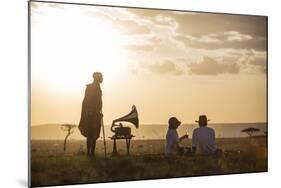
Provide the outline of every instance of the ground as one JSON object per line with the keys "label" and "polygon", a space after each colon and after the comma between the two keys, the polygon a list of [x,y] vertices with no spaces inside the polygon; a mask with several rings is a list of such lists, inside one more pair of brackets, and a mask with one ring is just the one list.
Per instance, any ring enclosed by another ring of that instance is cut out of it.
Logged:
{"label": "ground", "polygon": [[[31,180],[32,186],[71,184],[97,182],[120,181],[133,180],[195,176],[252,172],[262,172],[267,171],[267,137],[258,137],[254,138],[229,138],[217,139],[217,144],[223,151],[222,155],[217,157],[195,156],[184,156],[166,157],[163,155],[164,147],[164,140],[133,140],[131,146],[131,156],[126,155],[124,142],[121,141],[117,143],[119,156],[111,156],[112,144],[109,140],[107,144],[108,155],[104,157],[103,143],[99,142],[97,146],[97,155],[95,159],[89,158],[85,155],[85,145],[84,141],[72,140],[68,142],[66,154],[63,151],[63,141],[31,141]],[[186,141],[185,145],[190,147],[190,141]]]}

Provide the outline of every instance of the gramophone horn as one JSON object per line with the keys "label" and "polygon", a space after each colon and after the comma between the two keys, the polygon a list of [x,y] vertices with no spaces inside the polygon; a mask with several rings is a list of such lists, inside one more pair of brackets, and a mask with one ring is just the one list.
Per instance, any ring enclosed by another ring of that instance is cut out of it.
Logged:
{"label": "gramophone horn", "polygon": [[113,127],[114,123],[119,122],[126,121],[124,122],[129,122],[135,125],[136,129],[137,127],[138,129],[139,125],[138,113],[135,105],[133,105],[132,108],[131,112],[124,116],[117,119],[113,120],[112,125]]}

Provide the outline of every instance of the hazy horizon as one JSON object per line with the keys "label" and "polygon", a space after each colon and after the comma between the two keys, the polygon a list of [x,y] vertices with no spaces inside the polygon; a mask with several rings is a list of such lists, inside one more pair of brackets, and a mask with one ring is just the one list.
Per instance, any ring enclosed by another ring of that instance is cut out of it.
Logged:
{"label": "hazy horizon", "polygon": [[[267,123],[242,123],[228,124],[214,123],[207,125],[215,130],[216,138],[220,138],[243,137],[247,137],[248,135],[240,131],[246,128],[251,127],[259,128],[261,130],[254,134],[259,135],[263,135],[267,130]],[[166,134],[168,127],[166,124],[140,125],[138,129],[131,125],[126,124],[125,126],[129,126],[132,130],[132,134],[135,135],[134,139],[165,139]],[[31,140],[48,140],[64,139],[66,133],[60,129],[60,124],[47,124],[45,125],[31,126]],[[191,139],[193,130],[199,126],[195,124],[183,124],[178,127],[177,131],[180,136],[186,134],[188,134]],[[80,133],[76,127],[74,133],[74,134],[70,136],[70,139],[79,139],[77,140],[85,139]],[[105,131],[106,139],[114,134],[110,129],[110,125],[105,125]],[[102,133],[99,138],[102,139]]]}
{"label": "hazy horizon", "polygon": [[[236,124],[258,124],[262,123],[267,124],[268,122],[264,121],[266,122],[230,122],[232,123],[224,122],[216,122],[208,123],[208,125],[219,124],[231,124],[229,125]],[[33,126],[50,125],[55,125],[70,124],[74,124],[70,122],[66,122],[64,123],[50,123],[36,124],[30,125]],[[168,123],[152,123],[148,124],[150,123],[142,124],[141,123],[139,124],[143,126],[154,125],[168,125]],[[181,125],[198,125],[198,123],[194,122],[195,123],[189,122],[185,123],[184,121]],[[125,122],[126,125],[131,125],[133,128],[134,126],[135,125],[128,123]],[[103,124],[106,126],[111,126],[111,124]],[[78,125],[77,123],[76,125]]]}

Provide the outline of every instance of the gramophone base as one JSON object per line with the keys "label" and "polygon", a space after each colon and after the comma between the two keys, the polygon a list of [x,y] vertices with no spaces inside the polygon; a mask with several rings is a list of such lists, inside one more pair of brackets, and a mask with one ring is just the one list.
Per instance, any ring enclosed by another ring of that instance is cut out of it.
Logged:
{"label": "gramophone base", "polygon": [[131,135],[113,135],[112,137],[108,137],[113,140],[113,150],[112,155],[116,155],[118,154],[117,149],[117,145],[116,140],[124,139],[126,142],[126,146],[127,154],[130,155],[130,145],[131,139],[135,136]]}

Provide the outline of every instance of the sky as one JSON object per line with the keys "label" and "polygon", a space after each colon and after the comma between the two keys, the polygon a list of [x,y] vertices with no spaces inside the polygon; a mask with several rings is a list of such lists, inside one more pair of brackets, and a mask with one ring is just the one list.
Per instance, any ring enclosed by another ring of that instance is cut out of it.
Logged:
{"label": "sky", "polygon": [[31,2],[31,125],[53,123],[79,123],[82,102],[86,85],[92,82],[92,73],[98,71],[102,72],[104,80],[101,86],[103,94],[103,111],[105,124],[110,124],[115,119],[127,114],[130,110],[132,105],[136,105],[139,114],[140,124],[167,124],[169,118],[175,116],[184,123],[193,123],[202,114],[206,114],[212,123],[257,122],[266,122],[267,114],[267,74],[267,17],[202,13],[144,9],[77,5],[35,2]]}

